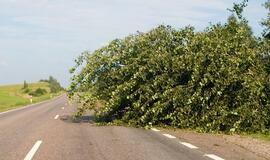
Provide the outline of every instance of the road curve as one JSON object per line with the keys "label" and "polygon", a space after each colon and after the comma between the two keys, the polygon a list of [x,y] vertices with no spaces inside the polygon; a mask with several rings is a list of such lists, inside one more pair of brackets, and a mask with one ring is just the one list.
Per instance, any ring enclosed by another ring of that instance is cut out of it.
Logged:
{"label": "road curve", "polygon": [[0,160],[21,160],[25,159],[46,160],[205,160],[209,159],[202,152],[188,148],[180,144],[178,140],[169,138],[157,132],[142,129],[111,126],[104,126],[100,127],[92,125],[83,121],[73,121],[69,118],[73,113],[74,107],[67,105],[67,98],[63,95],[53,100],[22,109],[2,114],[0,114]]}

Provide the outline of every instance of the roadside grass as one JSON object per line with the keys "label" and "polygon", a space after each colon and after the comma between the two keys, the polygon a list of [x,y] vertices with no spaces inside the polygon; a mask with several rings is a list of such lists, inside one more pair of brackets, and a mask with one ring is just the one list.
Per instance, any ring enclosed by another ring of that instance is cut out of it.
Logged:
{"label": "roadside grass", "polygon": [[[30,96],[22,90],[23,86],[23,84],[18,84],[16,85],[12,85],[0,86],[0,112],[1,112],[16,108],[30,104],[31,104],[30,100]],[[43,101],[51,98],[60,94],[50,94],[49,84],[44,82],[39,82],[41,83],[33,83],[29,84],[28,88],[33,91],[34,90],[35,90],[38,88],[46,89],[48,93],[38,97],[33,97],[33,103],[35,103]]]}
{"label": "roadside grass", "polygon": [[262,140],[269,141],[270,141],[270,134],[263,134],[259,133],[256,133],[252,134],[245,134],[244,137],[249,137]]}

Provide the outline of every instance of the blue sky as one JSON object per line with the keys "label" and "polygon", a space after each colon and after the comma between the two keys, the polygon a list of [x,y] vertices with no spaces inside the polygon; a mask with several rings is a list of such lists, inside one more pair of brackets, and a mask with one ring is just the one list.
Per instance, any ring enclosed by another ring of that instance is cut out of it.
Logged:
{"label": "blue sky", "polygon": [[[231,7],[236,0],[0,0],[0,84],[22,83],[25,79],[29,82],[34,82],[46,78],[50,75],[54,76],[66,87],[69,83],[70,76],[68,71],[74,64],[74,59],[82,52],[86,50],[92,51],[98,48],[116,38],[121,38],[137,31],[147,31],[156,26],[162,24],[171,25],[176,28],[180,28],[189,25],[195,26],[197,30],[202,30],[211,23],[225,22],[229,14],[226,9]],[[249,0],[249,5],[246,10],[245,14],[251,25],[255,34],[259,36],[263,29],[259,24],[262,19],[266,17],[267,12],[261,5],[267,0]]]}

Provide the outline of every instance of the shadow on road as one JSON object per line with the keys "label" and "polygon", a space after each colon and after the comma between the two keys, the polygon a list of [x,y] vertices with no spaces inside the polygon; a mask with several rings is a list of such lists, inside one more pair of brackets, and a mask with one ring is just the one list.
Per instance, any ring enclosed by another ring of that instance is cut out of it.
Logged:
{"label": "shadow on road", "polygon": [[68,123],[89,123],[93,124],[95,123],[94,118],[95,120],[94,116],[89,115],[87,116],[76,117],[72,115],[62,115],[64,116],[60,116],[60,119],[65,122]]}

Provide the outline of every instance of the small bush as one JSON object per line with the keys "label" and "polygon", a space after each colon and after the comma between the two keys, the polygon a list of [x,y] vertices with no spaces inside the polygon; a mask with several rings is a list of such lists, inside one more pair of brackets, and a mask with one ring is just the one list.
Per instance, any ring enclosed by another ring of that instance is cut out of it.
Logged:
{"label": "small bush", "polygon": [[23,89],[23,93],[30,93],[32,91],[28,88],[24,88],[26,89]]}
{"label": "small bush", "polygon": [[29,95],[35,96],[36,97],[41,96],[47,93],[47,90],[45,89],[40,88],[36,89],[36,90],[29,93]]}

